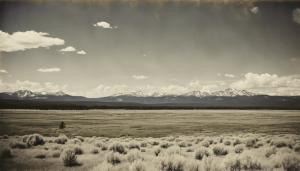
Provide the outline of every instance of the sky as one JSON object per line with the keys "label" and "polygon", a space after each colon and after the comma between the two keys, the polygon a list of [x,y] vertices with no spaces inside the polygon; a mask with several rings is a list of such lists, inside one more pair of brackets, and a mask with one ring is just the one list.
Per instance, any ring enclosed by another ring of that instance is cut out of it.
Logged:
{"label": "sky", "polygon": [[25,89],[35,91],[57,92],[62,91],[74,95],[81,95],[91,97],[98,97],[140,91],[146,94],[158,93],[171,94],[180,94],[192,91],[201,91],[210,92],[231,88],[250,91],[256,93],[274,95],[300,95],[300,1],[263,1],[213,0],[204,2],[200,0],[174,1],[162,0],[150,1],[111,1],[107,0],[81,1],[17,1],[0,1],[0,92],[8,92]]}

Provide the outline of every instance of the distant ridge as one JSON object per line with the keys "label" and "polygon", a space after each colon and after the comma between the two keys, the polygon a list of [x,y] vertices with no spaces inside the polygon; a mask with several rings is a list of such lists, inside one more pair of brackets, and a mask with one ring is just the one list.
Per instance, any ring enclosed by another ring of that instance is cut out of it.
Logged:
{"label": "distant ridge", "polygon": [[6,92],[0,93],[0,99],[17,100],[51,100],[49,101],[61,100],[65,101],[85,99],[85,97],[79,96],[72,96],[65,93],[61,91],[56,92],[52,93],[46,92],[34,92],[27,90],[17,90],[19,91],[11,92]]}
{"label": "distant ridge", "polygon": [[141,109],[206,109],[204,108],[213,109],[300,109],[300,96],[277,96],[261,95],[249,92],[245,90],[226,89],[222,91],[208,92],[194,91],[178,95],[158,93],[149,94],[145,94],[142,92],[136,92],[124,94],[119,94],[111,96],[95,98],[89,98],[81,96],[75,96],[69,95],[63,92],[48,93],[46,92],[34,92],[27,90],[21,90],[14,92],[8,92],[0,93],[0,109],[14,108],[47,109],[91,109],[104,108],[102,109],[110,108]]}
{"label": "distant ridge", "polygon": [[[192,91],[187,93],[179,94],[171,94],[155,92],[150,94],[147,94],[141,91],[137,91],[129,93],[121,94],[116,94],[111,96],[103,97],[98,98],[98,99],[102,98],[113,97],[127,96],[138,97],[159,97],[172,96],[176,96],[181,97],[179,96],[196,97],[221,96],[227,97],[244,96],[253,96],[257,95],[257,94],[244,90],[240,90],[229,88],[227,88],[227,89],[219,91],[210,92],[200,91]],[[60,91],[52,93],[46,92],[35,92],[28,90],[17,90],[19,91],[11,92],[4,92],[0,93],[0,98],[5,99],[7,98],[12,99],[50,99],[54,97],[61,97],[69,99],[81,97],[82,98],[88,99],[88,98],[81,96],[73,96]]]}

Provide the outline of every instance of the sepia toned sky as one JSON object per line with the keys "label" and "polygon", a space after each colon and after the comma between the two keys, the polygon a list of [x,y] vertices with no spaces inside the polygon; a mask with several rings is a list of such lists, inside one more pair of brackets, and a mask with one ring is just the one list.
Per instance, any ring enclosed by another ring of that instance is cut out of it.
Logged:
{"label": "sepia toned sky", "polygon": [[216,1],[201,3],[180,1],[148,2],[131,3],[129,2],[89,1],[85,3],[79,1],[74,3],[67,0],[63,2],[57,1],[0,1],[0,91],[13,91],[21,89],[27,89],[35,91],[63,91],[71,94],[95,97],[138,91],[150,94],[154,92],[178,94],[196,90],[203,91],[211,91],[222,90],[226,88],[245,89],[253,92],[274,95],[300,95],[300,2],[294,1],[271,2],[257,1],[243,3]]}

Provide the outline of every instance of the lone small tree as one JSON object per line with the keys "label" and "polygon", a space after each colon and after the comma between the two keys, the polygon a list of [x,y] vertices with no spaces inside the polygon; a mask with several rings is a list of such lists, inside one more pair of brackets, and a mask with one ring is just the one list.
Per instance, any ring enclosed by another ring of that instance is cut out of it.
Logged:
{"label": "lone small tree", "polygon": [[59,129],[64,129],[65,128],[65,124],[62,120],[59,125]]}

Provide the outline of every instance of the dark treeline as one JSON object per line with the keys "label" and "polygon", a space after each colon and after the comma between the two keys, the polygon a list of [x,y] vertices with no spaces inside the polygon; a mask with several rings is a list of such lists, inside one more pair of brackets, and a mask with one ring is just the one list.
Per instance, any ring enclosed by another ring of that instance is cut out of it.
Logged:
{"label": "dark treeline", "polygon": [[0,100],[0,109],[29,109],[52,110],[77,110],[100,109],[123,109],[146,110],[153,110],[174,109],[178,110],[183,109],[181,110],[194,109],[251,109],[263,109],[286,110],[300,110],[300,106],[267,106],[269,105],[261,106],[212,106],[200,104],[176,104],[172,103],[160,104],[143,104],[133,103],[111,102],[102,102],[80,101],[55,101],[57,102],[51,101],[46,101],[24,100]]}

